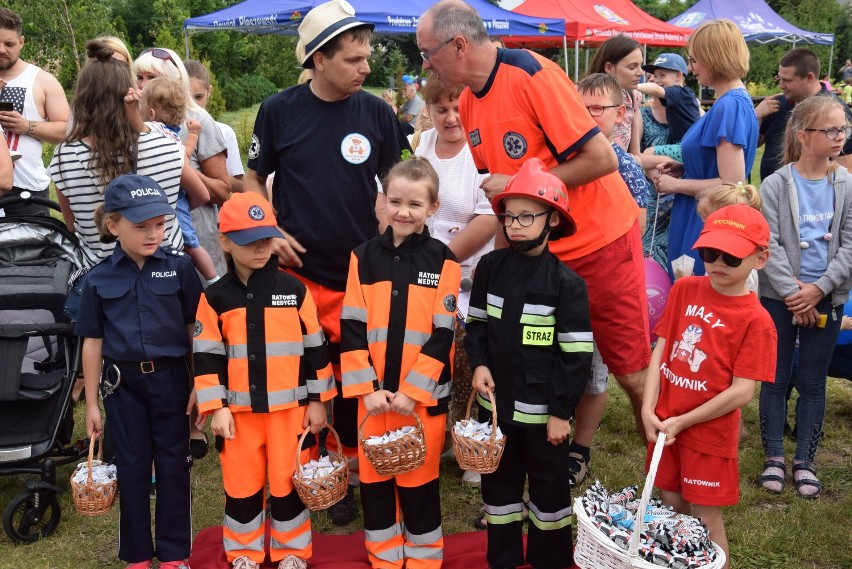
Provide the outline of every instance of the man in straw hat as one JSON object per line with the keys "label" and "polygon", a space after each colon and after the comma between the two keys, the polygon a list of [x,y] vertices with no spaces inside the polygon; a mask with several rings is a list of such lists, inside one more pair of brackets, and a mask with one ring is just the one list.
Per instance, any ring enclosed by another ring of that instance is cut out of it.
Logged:
{"label": "man in straw hat", "polygon": [[[378,235],[377,209],[383,208],[383,197],[378,195],[376,178],[382,178],[409,145],[397,118],[385,102],[361,89],[369,72],[370,40],[373,26],[358,19],[352,6],[344,0],[332,0],[310,10],[299,27],[299,40],[305,49],[299,63],[312,71],[312,80],[271,96],[259,108],[249,151],[246,187],[267,197],[266,178],[275,171],[271,199],[283,237],[276,240],[274,251],[280,262],[306,284],[317,304],[321,324],[328,340],[335,377],[340,381],[340,318],[351,250]],[[334,402],[334,425],[349,456],[357,456],[356,400],[337,397]],[[344,526],[357,517],[353,487],[344,500],[330,509],[331,521]]]}

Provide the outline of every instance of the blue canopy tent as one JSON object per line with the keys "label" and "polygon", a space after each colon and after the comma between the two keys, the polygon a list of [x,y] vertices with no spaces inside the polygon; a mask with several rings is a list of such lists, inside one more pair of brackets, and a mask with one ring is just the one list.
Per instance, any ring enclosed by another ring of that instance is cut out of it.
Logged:
{"label": "blue canopy tent", "polygon": [[831,71],[831,62],[833,58],[834,34],[808,31],[800,29],[782,18],[763,0],[701,0],[686,11],[668,22],[673,25],[695,29],[705,20],[722,19],[732,20],[740,29],[747,42],[752,42],[765,45],[780,44],[791,44],[794,48],[797,44],[816,45],[831,45],[831,55],[829,59],[829,75]]}
{"label": "blue canopy tent", "polygon": [[[187,56],[189,52],[189,32],[228,30],[262,34],[270,33],[295,35],[303,17],[315,6],[327,0],[248,0],[213,13],[188,19],[183,23]],[[389,2],[385,0],[349,0],[355,9],[358,18],[375,26],[375,32],[379,34],[415,34],[419,17],[433,4],[435,0],[408,0],[404,2]],[[559,37],[565,37],[565,20],[521,15],[497,7],[484,0],[466,0],[481,16],[490,34],[497,36],[509,36],[513,35]]]}

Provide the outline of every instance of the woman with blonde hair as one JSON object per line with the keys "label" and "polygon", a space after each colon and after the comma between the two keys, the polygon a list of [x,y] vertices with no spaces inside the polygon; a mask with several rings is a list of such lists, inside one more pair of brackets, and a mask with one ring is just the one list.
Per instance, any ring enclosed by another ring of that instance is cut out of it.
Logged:
{"label": "woman with blonde hair", "polygon": [[108,36],[101,36],[94,39],[101,42],[113,49],[113,57],[121,61],[123,61],[130,66],[133,60],[129,51],[122,39],[115,36],[106,35]]}
{"label": "woman with blonde hair", "polygon": [[693,33],[688,42],[688,66],[700,85],[713,87],[717,99],[710,110],[690,127],[682,141],[683,162],[669,161],[660,164],[653,178],[658,192],[675,194],[669,228],[668,263],[685,255],[694,258],[695,275],[704,275],[704,264],[692,248],[703,226],[701,219],[696,212],[696,202],[706,191],[723,183],[735,183],[746,179],[751,170],[756,152],[759,129],[751,98],[742,81],[749,69],[749,50],[738,27],[729,20],[722,19],[705,22]]}

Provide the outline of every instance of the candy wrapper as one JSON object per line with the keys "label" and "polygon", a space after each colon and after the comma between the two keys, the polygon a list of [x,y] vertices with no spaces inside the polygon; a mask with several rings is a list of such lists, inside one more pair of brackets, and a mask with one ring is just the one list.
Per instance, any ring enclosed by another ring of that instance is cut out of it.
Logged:
{"label": "candy wrapper", "polygon": [[[112,482],[116,480],[116,469],[115,465],[105,463],[98,460],[92,460],[92,479],[93,483],[102,484]],[[73,481],[77,483],[83,484],[87,483],[88,469],[88,463],[84,462],[78,464],[73,476]]]}
{"label": "candy wrapper", "polygon": [[[399,429],[387,432],[383,435],[379,436],[371,436],[363,441],[364,443],[371,446],[385,444],[396,441],[414,432],[416,427],[412,426],[404,426]],[[419,435],[416,440],[420,441]]]}
{"label": "candy wrapper", "polygon": [[303,465],[301,465],[302,471],[302,478],[307,481],[327,476],[345,467],[345,463],[341,461],[332,461],[328,456],[324,456],[317,460],[311,460]]}
{"label": "candy wrapper", "polygon": [[691,257],[687,255],[684,255],[672,261],[672,269],[675,280],[688,276],[692,276],[694,273],[694,268],[695,260]]}
{"label": "candy wrapper", "polygon": [[[492,429],[491,423],[481,423],[471,419],[457,421],[454,427],[454,433],[480,442],[490,440]],[[496,427],[495,440],[501,440],[504,436],[499,427]]]}

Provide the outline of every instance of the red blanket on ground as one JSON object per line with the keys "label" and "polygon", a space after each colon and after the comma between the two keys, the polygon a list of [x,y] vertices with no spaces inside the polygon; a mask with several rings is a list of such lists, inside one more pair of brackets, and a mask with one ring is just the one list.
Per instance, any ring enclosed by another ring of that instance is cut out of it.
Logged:
{"label": "red blanket on ground", "polygon": [[[364,542],[363,531],[347,535],[313,534],[313,556],[308,564],[311,569],[370,569]],[[489,569],[485,557],[487,532],[482,531],[449,535],[444,537],[444,569]],[[222,542],[222,530],[220,525],[203,529],[194,540],[192,556],[189,563],[196,569],[229,569],[230,565],[226,560]],[[268,561],[261,566],[265,569],[273,569],[277,566]]]}

